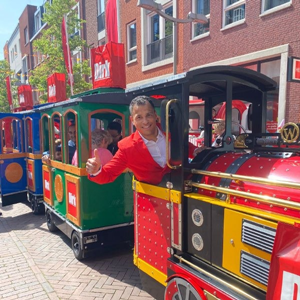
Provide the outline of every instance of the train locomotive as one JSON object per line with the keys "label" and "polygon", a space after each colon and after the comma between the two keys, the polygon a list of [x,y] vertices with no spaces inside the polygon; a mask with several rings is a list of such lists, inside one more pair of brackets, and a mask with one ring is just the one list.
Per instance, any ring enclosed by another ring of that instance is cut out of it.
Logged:
{"label": "train locomotive", "polygon": [[[287,123],[279,132],[271,133],[266,131],[267,117],[267,104],[275,98],[277,83],[262,74],[244,68],[229,66],[215,66],[200,69],[177,75],[170,79],[143,86],[136,90],[127,91],[129,96],[146,95],[162,99],[161,108],[161,117],[167,140],[167,163],[171,171],[157,187],[134,180],[135,236],[134,262],[140,270],[144,289],[157,299],[173,300],[180,299],[296,299],[299,274],[297,254],[298,249],[300,208],[299,201],[299,128],[297,124]],[[203,113],[204,134],[202,150],[192,159],[188,156],[189,140],[189,131],[190,99],[196,98],[205,103]],[[232,101],[243,101],[248,110],[247,119],[247,130],[233,132],[232,116],[233,112]],[[212,146],[215,137],[213,133],[214,124],[220,121],[212,117],[213,109],[225,102],[225,131],[217,148]]]}

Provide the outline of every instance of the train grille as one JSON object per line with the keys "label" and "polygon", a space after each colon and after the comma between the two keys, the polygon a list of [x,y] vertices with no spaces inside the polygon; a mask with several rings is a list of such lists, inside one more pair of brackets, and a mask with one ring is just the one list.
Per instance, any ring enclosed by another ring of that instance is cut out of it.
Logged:
{"label": "train grille", "polygon": [[268,253],[272,253],[276,231],[276,229],[266,226],[247,220],[243,220],[242,231],[242,242],[264,251]]}
{"label": "train grille", "polygon": [[264,285],[267,285],[268,281],[270,263],[269,262],[258,257],[242,251],[241,254],[241,268],[240,272],[245,275]]}

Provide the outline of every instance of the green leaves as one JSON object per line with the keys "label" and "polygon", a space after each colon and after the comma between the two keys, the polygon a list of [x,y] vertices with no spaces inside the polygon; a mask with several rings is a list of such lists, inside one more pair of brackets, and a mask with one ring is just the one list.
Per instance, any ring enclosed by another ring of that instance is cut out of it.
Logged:
{"label": "green leaves", "polygon": [[[45,4],[45,12],[43,16],[43,22],[47,24],[41,33],[41,37],[36,39],[33,43],[34,55],[35,60],[37,61],[37,53],[41,54],[44,60],[37,65],[36,65],[29,79],[30,84],[32,85],[41,92],[40,101],[42,102],[47,100],[47,77],[56,72],[66,74],[66,79],[68,77],[63,56],[61,27],[63,16],[67,14],[67,22],[69,41],[69,45],[71,52],[71,56],[73,53],[73,63],[74,85],[73,87],[74,93],[79,93],[92,88],[91,84],[85,81],[85,77],[90,75],[90,69],[88,65],[88,61],[82,61],[77,57],[80,57],[80,51],[83,51],[87,46],[86,41],[81,38],[79,34],[83,21],[78,16],[78,11],[79,7],[75,0],[53,0],[51,5],[48,3]],[[67,96],[70,97],[70,88],[67,86]]]}
{"label": "green leaves", "polygon": [[[10,112],[9,104],[7,95],[6,82],[6,77],[9,76],[13,75],[13,73],[10,69],[7,61],[5,60],[0,60],[0,112]],[[11,88],[13,99],[13,103],[15,108],[17,105],[17,88],[15,84],[16,80],[15,79],[11,79]]]}

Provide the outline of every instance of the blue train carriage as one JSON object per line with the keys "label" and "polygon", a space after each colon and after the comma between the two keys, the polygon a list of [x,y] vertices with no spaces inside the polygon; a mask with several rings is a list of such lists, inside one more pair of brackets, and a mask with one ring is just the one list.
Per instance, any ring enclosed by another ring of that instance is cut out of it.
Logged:
{"label": "blue train carriage", "polygon": [[42,152],[50,154],[50,163],[42,165],[44,200],[48,229],[53,232],[58,229],[65,233],[71,240],[72,249],[76,258],[81,259],[85,257],[88,252],[116,244],[133,241],[133,206],[131,186],[132,175],[124,173],[114,182],[106,185],[100,185],[92,182],[88,179],[85,167],[87,159],[92,155],[91,132],[96,128],[102,128],[106,129],[108,124],[115,119],[120,119],[122,126],[122,137],[130,135],[129,101],[125,96],[124,90],[118,89],[102,89],[95,95],[82,94],[72,99],[48,105],[40,109],[42,137]]}
{"label": "blue train carriage", "polygon": [[43,205],[41,200],[43,197],[41,166],[40,137],[39,131],[40,123],[40,114],[33,109],[12,113],[0,113],[1,129],[0,165],[1,175],[1,188],[2,206],[5,206],[28,200],[31,204],[33,212],[37,214],[43,212]]}

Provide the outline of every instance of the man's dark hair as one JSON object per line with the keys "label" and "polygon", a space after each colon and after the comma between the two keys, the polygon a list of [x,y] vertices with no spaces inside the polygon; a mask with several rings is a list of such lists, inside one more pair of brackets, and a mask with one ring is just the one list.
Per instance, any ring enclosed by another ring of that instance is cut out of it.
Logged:
{"label": "man's dark hair", "polygon": [[147,96],[138,96],[134,98],[131,102],[129,107],[130,113],[131,115],[132,113],[134,104],[135,105],[139,106],[141,105],[145,105],[148,101],[155,111],[155,107],[153,103],[151,98]]}
{"label": "man's dark hair", "polygon": [[120,134],[122,130],[121,125],[121,124],[115,121],[113,121],[109,123],[107,127],[107,129],[114,130],[115,130]]}

